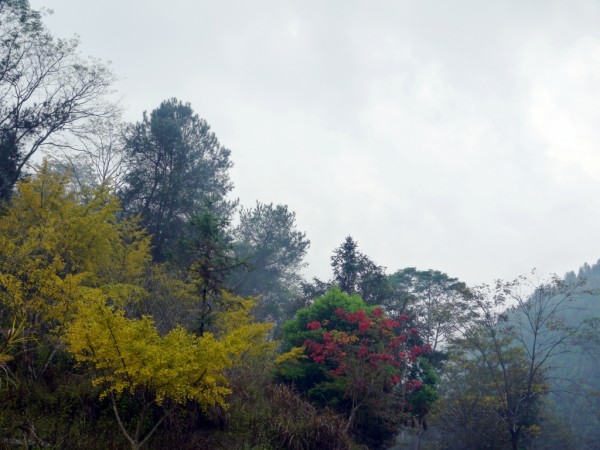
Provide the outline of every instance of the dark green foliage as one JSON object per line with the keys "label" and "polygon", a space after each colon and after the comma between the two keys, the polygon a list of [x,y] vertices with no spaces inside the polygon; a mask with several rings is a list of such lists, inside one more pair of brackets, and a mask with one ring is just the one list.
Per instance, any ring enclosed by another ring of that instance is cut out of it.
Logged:
{"label": "dark green foliage", "polygon": [[307,327],[308,323],[315,321],[328,320],[335,324],[340,321],[334,311],[340,308],[348,312],[354,313],[360,309],[366,310],[370,309],[359,295],[349,295],[336,288],[332,288],[323,296],[318,298],[308,307],[297,311],[295,318],[289,321],[283,325],[284,336],[284,340],[289,347],[300,346],[311,334]]}
{"label": "dark green foliage", "polygon": [[315,277],[310,281],[302,281],[302,289],[306,305],[307,306],[310,304],[312,299],[323,296],[334,286],[329,282],[323,281]]}
{"label": "dark green foliage", "polygon": [[351,294],[359,294],[365,301],[368,305],[379,305],[384,303],[391,293],[391,288],[386,277],[384,268],[375,264],[372,260],[358,250],[358,245],[349,235],[342,244],[335,250],[331,260],[331,264],[334,276],[333,281],[342,291]]}
{"label": "dark green foliage", "polygon": [[331,257],[334,279],[342,291],[352,294],[357,292],[359,287],[359,276],[364,264],[364,256],[358,250],[357,244],[349,235],[342,245],[334,251],[334,255]]}
{"label": "dark green foliage", "polygon": [[0,202],[8,200],[11,197],[14,184],[19,177],[18,166],[21,156],[18,149],[14,130],[0,128]]}
{"label": "dark green foliage", "polygon": [[[42,372],[42,367],[36,367],[37,377],[23,376],[31,370],[26,369],[27,360],[20,358],[12,362],[9,367],[15,375],[15,379],[2,394],[2,408],[0,408],[0,437],[14,439],[24,442],[29,442],[33,447],[48,445],[55,448],[70,449],[84,449],[123,448],[125,444],[119,435],[114,433],[114,419],[108,403],[98,399],[98,390],[93,388],[86,373],[75,367],[72,358],[64,352],[60,351],[54,355],[53,363]],[[52,350],[45,344],[31,351],[36,353],[34,361],[45,361]]]}
{"label": "dark green foliage", "polygon": [[[407,395],[407,401],[410,405],[412,418],[418,423],[411,423],[412,426],[418,425],[419,428],[427,429],[427,424],[426,419],[430,411],[430,408],[434,405],[438,398],[438,390],[439,377],[434,368],[427,358],[423,357],[419,361],[419,374],[423,385],[421,389],[412,392]],[[411,378],[416,378],[413,374]]]}
{"label": "dark green foliage", "polygon": [[222,217],[229,217],[234,204],[224,199],[233,187],[227,171],[232,167],[230,151],[221,145],[207,123],[196,115],[189,104],[185,104],[173,98],[164,102],[148,116],[145,112],[141,122],[129,126],[126,132],[125,148],[128,170],[125,180],[126,184],[120,194],[124,211],[131,215],[140,214],[144,225],[152,235],[153,255],[158,262],[164,261],[178,254],[181,242],[186,236],[186,225],[193,217],[201,214],[207,201],[213,206],[212,211]]}
{"label": "dark green foliage", "polygon": [[347,429],[352,431],[357,440],[370,448],[383,448],[395,435],[403,425],[426,429],[425,417],[436,398],[436,377],[432,367],[426,360],[419,361],[418,355],[427,351],[407,316],[401,316],[395,321],[387,317],[381,307],[370,307],[357,295],[350,296],[336,287],[314,301],[312,305],[297,312],[296,318],[283,325],[284,341],[290,347],[299,347],[303,349],[305,358],[296,359],[292,357],[298,349],[294,349],[278,366],[276,374],[279,380],[292,384],[307,395],[312,402],[321,407],[330,407],[343,414],[347,421]]}
{"label": "dark green foliage", "polygon": [[191,261],[187,270],[192,282],[196,287],[198,296],[200,300],[199,311],[199,322],[198,331],[201,336],[210,325],[211,315],[214,309],[218,304],[221,296],[221,292],[225,287],[225,282],[232,271],[243,265],[236,257],[233,252],[231,241],[227,233],[229,224],[228,219],[219,216],[208,207],[197,216],[192,217],[188,225],[190,241],[186,242],[186,258]]}
{"label": "dark green foliage", "polygon": [[[283,324],[283,339],[285,346],[285,350],[302,346],[306,340],[312,336],[312,332],[306,328],[308,324],[315,321],[330,320],[332,328],[342,329],[345,325],[338,317],[335,311],[339,309],[353,313],[359,310],[370,310],[359,295],[349,295],[336,288],[332,288],[325,295],[314,300],[313,304],[306,308],[297,311],[295,318]],[[324,364],[316,364],[310,361],[300,364],[283,364],[278,367],[276,375],[278,380],[293,384],[302,392],[308,393],[311,400],[322,406],[329,405],[341,405],[343,394],[343,387],[336,382],[327,372],[331,368]]]}

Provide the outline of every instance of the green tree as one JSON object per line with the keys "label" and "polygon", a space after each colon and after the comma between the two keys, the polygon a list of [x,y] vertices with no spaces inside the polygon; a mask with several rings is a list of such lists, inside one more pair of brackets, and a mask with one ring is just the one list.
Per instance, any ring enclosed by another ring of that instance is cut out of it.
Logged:
{"label": "green tree", "polygon": [[418,324],[423,339],[431,344],[433,351],[437,351],[440,345],[447,344],[450,338],[456,334],[456,329],[462,321],[468,320],[469,304],[472,295],[466,284],[439,271],[432,270],[420,271],[414,268],[407,268],[396,272],[389,277],[394,292],[384,306],[389,313],[409,313]]}
{"label": "green tree", "polygon": [[257,318],[271,320],[280,324],[291,317],[297,299],[300,295],[301,276],[299,272],[306,265],[303,261],[310,243],[305,233],[297,230],[295,220],[295,214],[284,205],[263,204],[258,202],[254,208],[240,210],[240,222],[234,233],[236,238],[235,248],[239,258],[247,263],[246,269],[233,275],[231,281],[236,292],[244,296],[258,296],[261,300],[258,306]]}
{"label": "green tree", "polygon": [[105,65],[95,60],[85,60],[78,55],[78,43],[76,39],[66,40],[52,38],[43,23],[41,13],[30,8],[27,0],[5,0],[0,3],[0,201],[6,201],[11,195],[14,187],[32,156],[45,147],[49,147],[90,118],[111,115],[115,107],[103,100],[114,78]]}
{"label": "green tree", "polygon": [[152,236],[154,259],[161,262],[182,251],[178,244],[185,238],[186,224],[194,217],[201,213],[207,200],[213,205],[220,216],[229,217],[234,204],[225,199],[233,187],[227,171],[232,167],[230,151],[221,145],[207,123],[196,115],[189,104],[185,104],[174,98],[164,102],[148,116],[145,112],[141,122],[129,126],[125,133],[125,155],[127,170],[120,196],[124,211],[131,215],[141,214],[142,222]]}
{"label": "green tree", "polygon": [[211,326],[214,313],[218,307],[227,309],[230,305],[223,301],[226,281],[232,272],[246,264],[237,258],[233,251],[231,240],[228,234],[229,220],[217,215],[208,208],[203,212],[192,218],[189,224],[191,239],[187,244],[187,253],[186,257],[190,262],[187,268],[188,280],[198,301],[197,309],[199,314],[198,324],[197,328],[201,337],[205,330]]}
{"label": "green tree", "polygon": [[340,246],[334,250],[334,253],[331,258],[331,264],[333,271],[333,282],[344,292],[351,294],[359,294],[365,301],[368,305],[378,305],[384,303],[391,293],[391,289],[386,276],[384,268],[375,264],[371,259],[358,250],[358,245],[352,237],[348,236]]}
{"label": "green tree", "polygon": [[[423,418],[433,397],[416,396],[411,399],[416,403],[411,405],[409,396],[423,387],[424,377],[420,365],[420,356],[428,351],[429,346],[424,346],[418,335],[418,330],[410,325],[408,316],[401,316],[396,320],[386,317],[381,307],[369,307],[358,295],[350,296],[335,287],[307,308],[298,311],[296,318],[284,325],[284,342],[293,347],[279,359],[278,375],[285,381],[292,382],[318,404],[335,408],[347,417],[347,428],[354,430],[363,442],[378,446],[394,435],[403,422],[410,422],[409,417]],[[413,406],[418,407],[417,415],[412,416]]]}

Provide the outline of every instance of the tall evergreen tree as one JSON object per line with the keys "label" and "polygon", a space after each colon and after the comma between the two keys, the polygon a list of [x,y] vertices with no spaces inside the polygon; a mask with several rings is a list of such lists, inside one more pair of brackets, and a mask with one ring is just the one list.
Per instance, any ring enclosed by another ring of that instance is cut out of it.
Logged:
{"label": "tall evergreen tree", "polygon": [[351,236],[348,236],[339,248],[334,250],[334,253],[331,258],[331,264],[334,275],[334,281],[342,291],[351,294],[360,294],[367,304],[374,305],[383,304],[387,298],[391,293],[391,288],[386,276],[384,267],[376,265],[370,258],[362,253],[358,249],[358,245]]}
{"label": "tall evergreen tree", "polygon": [[185,236],[185,226],[193,216],[200,214],[207,200],[216,207],[219,215],[228,216],[235,205],[225,199],[233,186],[229,178],[228,170],[232,167],[229,150],[222,146],[206,122],[195,114],[190,105],[173,98],[164,102],[148,116],[145,112],[143,120],[126,128],[125,151],[128,168],[123,189],[120,194],[124,210],[129,214],[140,214],[143,223],[153,236],[153,255],[157,261],[164,261],[175,253],[178,245]]}
{"label": "tall evergreen tree", "polygon": [[231,282],[236,292],[243,296],[256,296],[261,298],[256,314],[259,319],[266,319],[281,323],[290,318],[297,307],[297,301],[300,296],[301,277],[299,272],[305,265],[303,260],[310,243],[305,233],[296,229],[295,214],[284,205],[263,204],[258,202],[254,208],[244,209],[240,212],[240,222],[235,231],[237,240],[236,251],[240,258],[248,263],[246,268],[233,275]]}
{"label": "tall evergreen tree", "polygon": [[188,273],[195,288],[195,293],[200,302],[198,306],[198,331],[201,336],[211,324],[212,315],[217,307],[222,307],[226,308],[231,305],[224,305],[222,300],[225,287],[225,282],[231,272],[243,264],[235,257],[232,247],[231,240],[228,234],[229,220],[212,212],[209,205],[204,212],[192,218],[189,224],[192,237],[190,241],[186,243],[187,257],[191,262],[188,268]]}

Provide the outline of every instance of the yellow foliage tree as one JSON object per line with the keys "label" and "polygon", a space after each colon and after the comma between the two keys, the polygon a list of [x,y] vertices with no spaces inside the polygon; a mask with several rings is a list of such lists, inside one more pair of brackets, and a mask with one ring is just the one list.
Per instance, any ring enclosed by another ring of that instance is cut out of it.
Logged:
{"label": "yellow foliage tree", "polygon": [[[22,342],[31,347],[20,353],[28,358],[34,345],[48,345],[53,349],[44,361],[28,361],[23,365],[34,378],[45,372],[56,352],[65,345],[79,363],[90,365],[95,369],[94,384],[101,388],[101,395],[110,397],[120,429],[135,450],[144,444],[160,425],[162,418],[141,438],[145,416],[153,404],[161,405],[166,415],[168,405],[195,401],[206,410],[215,407],[227,408],[226,397],[231,391],[229,378],[233,371],[245,367],[250,359],[273,352],[273,344],[265,341],[271,325],[254,323],[250,314],[254,301],[233,296],[223,291],[221,295],[227,307],[215,313],[214,331],[198,336],[177,325],[158,331],[151,316],[139,315],[141,309],[130,307],[149,295],[141,286],[154,286],[143,277],[156,272],[146,270],[150,261],[149,237],[136,220],[118,221],[119,204],[104,188],[76,190],[68,174],[55,173],[44,163],[36,176],[20,184],[17,193],[0,218],[0,322],[14,318],[25,325]],[[142,408],[135,432],[130,433],[119,415],[116,399],[125,392],[131,393],[142,400]],[[167,279],[157,283],[166,291],[161,294],[176,303],[181,295],[194,304],[194,286],[171,282]],[[132,317],[132,310],[138,311],[137,317]],[[7,357],[3,356],[0,363],[6,363]]]}
{"label": "yellow foliage tree", "polygon": [[[156,430],[166,415],[161,418],[145,436],[141,436],[141,426],[152,403],[164,404],[166,400],[181,404],[191,400],[196,401],[205,411],[215,406],[227,409],[226,396],[231,393],[225,371],[237,365],[242,365],[245,357],[255,353],[272,351],[274,345],[266,343],[266,336],[272,325],[252,322],[249,312],[254,302],[240,299],[241,305],[238,309],[220,314],[223,326],[218,335],[206,332],[200,337],[178,326],[164,336],[160,336],[151,318],[147,316],[137,319],[127,318],[123,309],[108,304],[108,298],[93,292],[78,304],[78,314],[70,324],[65,336],[68,348],[80,363],[92,365],[96,370],[97,375],[93,382],[102,388],[101,395],[110,397],[120,429],[135,450],[140,448]],[[124,392],[138,395],[142,401],[142,409],[134,432],[129,431],[120,417],[115,399]]]}
{"label": "yellow foliage tree", "polygon": [[7,384],[12,381],[9,371],[6,364],[14,358],[9,353],[12,347],[23,341],[21,336],[24,326],[22,322],[18,324],[13,318],[12,326],[8,327],[5,329],[0,329],[0,378],[0,392],[2,392],[3,384],[4,380]]}
{"label": "yellow foliage tree", "polygon": [[143,295],[143,291],[136,285],[149,259],[149,238],[135,221],[117,222],[118,202],[104,189],[76,190],[69,175],[53,172],[44,162],[35,177],[19,184],[17,193],[0,218],[0,323],[12,318],[25,323],[24,335],[26,345],[35,345],[35,341],[53,345],[53,350],[44,364],[28,363],[29,373],[35,378],[47,368],[61,342],[57,337],[61,332],[62,326],[76,311],[76,301],[90,289],[96,289],[110,297],[113,302],[124,304]]}

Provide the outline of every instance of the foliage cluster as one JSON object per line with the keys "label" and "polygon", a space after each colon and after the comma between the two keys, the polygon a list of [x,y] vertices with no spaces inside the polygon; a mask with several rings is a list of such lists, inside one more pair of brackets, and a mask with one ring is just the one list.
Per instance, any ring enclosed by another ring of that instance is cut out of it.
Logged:
{"label": "foliage cluster", "polygon": [[[347,430],[354,430],[364,442],[372,446],[380,446],[394,437],[401,425],[417,418],[423,419],[434,400],[435,380],[426,377],[420,365],[423,356],[430,351],[430,345],[420,340],[418,329],[410,325],[408,316],[402,314],[395,320],[386,316],[382,307],[370,307],[357,295],[351,296],[337,289],[332,289],[324,296],[316,299],[310,307],[298,311],[295,319],[284,325],[284,340],[293,347],[279,358],[278,374],[280,379],[293,384],[306,393],[316,403],[336,409],[347,417]],[[417,394],[423,390],[427,391],[431,397]]]}

